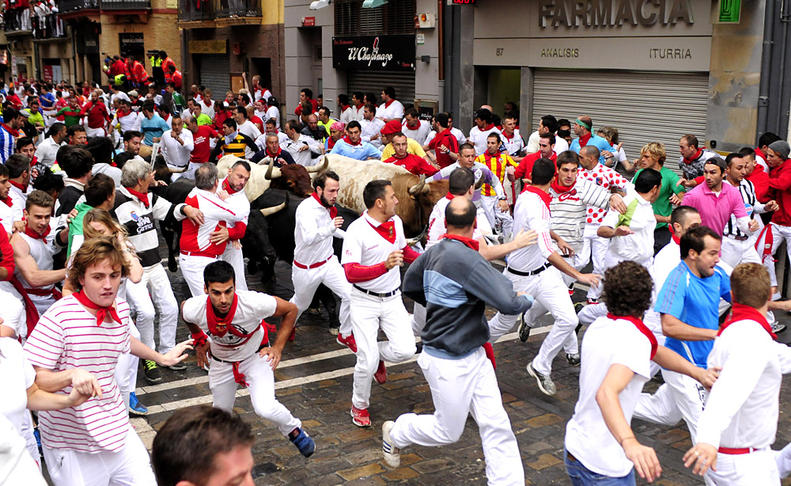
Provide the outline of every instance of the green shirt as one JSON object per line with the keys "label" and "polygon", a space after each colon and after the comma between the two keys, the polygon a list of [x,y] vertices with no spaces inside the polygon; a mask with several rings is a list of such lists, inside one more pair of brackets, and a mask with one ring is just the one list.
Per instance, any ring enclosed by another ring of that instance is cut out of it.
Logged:
{"label": "green shirt", "polygon": [[64,122],[67,127],[79,124],[80,120],[79,111],[75,112],[71,109],[73,108],[67,106],[62,108],[57,111],[55,116],[64,115]]}
{"label": "green shirt", "polygon": [[321,127],[326,131],[327,135],[327,136],[331,135],[330,127],[335,123],[338,121],[331,118],[329,118],[326,124],[321,122],[320,120],[317,125]]}
{"label": "green shirt", "polygon": [[[660,171],[662,182],[659,195],[656,201],[652,205],[655,214],[662,216],[669,217],[673,211],[673,207],[670,201],[670,197],[674,194],[678,194],[684,192],[684,187],[677,184],[679,180],[679,176],[673,171],[663,166]],[[666,227],[668,223],[658,222],[656,226],[657,229]],[[633,185],[638,176],[643,169],[641,169],[636,172],[632,181]]]}
{"label": "green shirt", "polygon": [[201,113],[197,118],[197,122],[198,126],[211,125],[212,121],[210,117],[204,113]]}
{"label": "green shirt", "polygon": [[74,209],[77,211],[77,215],[68,225],[69,229],[68,234],[67,256],[71,256],[73,236],[78,235],[83,235],[83,221],[85,216],[93,207],[84,202],[83,202],[76,205]]}
{"label": "green shirt", "polygon": [[44,120],[42,114],[39,112],[33,112],[35,113],[31,113],[28,117],[28,122],[34,125],[35,126],[39,126],[44,127]]}

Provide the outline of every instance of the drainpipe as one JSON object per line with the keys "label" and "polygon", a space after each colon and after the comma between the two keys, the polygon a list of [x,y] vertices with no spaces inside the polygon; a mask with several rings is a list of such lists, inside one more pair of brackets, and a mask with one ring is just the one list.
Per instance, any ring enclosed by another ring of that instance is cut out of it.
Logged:
{"label": "drainpipe", "polygon": [[761,64],[761,75],[759,87],[759,94],[757,112],[757,125],[756,144],[758,139],[764,132],[768,131],[769,101],[771,69],[771,59],[773,48],[775,0],[766,0],[765,16],[764,23],[764,35]]}

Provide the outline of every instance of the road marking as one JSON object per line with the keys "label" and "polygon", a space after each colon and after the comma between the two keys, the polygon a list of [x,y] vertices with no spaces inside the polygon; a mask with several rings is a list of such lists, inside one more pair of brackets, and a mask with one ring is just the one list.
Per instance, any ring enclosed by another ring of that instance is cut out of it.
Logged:
{"label": "road marking", "polygon": [[[284,389],[311,383],[352,375],[355,367],[348,367],[331,371],[275,382],[275,390]],[[212,394],[148,406],[149,414],[154,414],[197,405],[212,403]],[[352,353],[348,348],[285,361],[279,365],[279,367],[291,362],[288,366],[292,366],[321,360]],[[157,387],[156,391],[175,388],[208,382],[208,377],[195,378],[180,380],[150,387],[143,387],[150,393]],[[502,336],[497,343],[510,342],[518,339],[518,333],[514,332]],[[548,333],[552,326],[544,326],[531,330],[531,336],[539,335]],[[417,356],[406,361],[394,364],[388,363],[390,368],[416,362]],[[236,391],[236,398],[249,396],[249,391],[245,388]],[[139,390],[136,395],[140,396],[142,394]]]}

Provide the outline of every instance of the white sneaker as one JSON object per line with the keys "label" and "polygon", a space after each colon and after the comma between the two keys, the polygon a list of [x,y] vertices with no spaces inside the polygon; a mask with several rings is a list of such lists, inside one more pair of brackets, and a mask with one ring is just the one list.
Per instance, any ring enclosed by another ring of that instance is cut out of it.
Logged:
{"label": "white sneaker", "polygon": [[400,466],[400,450],[394,446],[390,436],[390,432],[394,425],[394,421],[385,421],[382,426],[382,448],[384,460],[387,465],[391,467],[396,468]]}

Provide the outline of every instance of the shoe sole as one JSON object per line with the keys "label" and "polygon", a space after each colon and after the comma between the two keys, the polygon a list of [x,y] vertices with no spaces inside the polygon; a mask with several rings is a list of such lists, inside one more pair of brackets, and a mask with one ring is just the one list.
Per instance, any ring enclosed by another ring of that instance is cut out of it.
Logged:
{"label": "shoe sole", "polygon": [[162,377],[156,378],[158,379],[153,379],[146,376],[145,378],[148,383],[150,384],[154,384],[162,382],[163,378]]}
{"label": "shoe sole", "polygon": [[337,328],[329,328],[329,333],[334,336],[337,336],[339,332],[339,329]]}
{"label": "shoe sole", "polygon": [[364,424],[357,421],[354,416],[352,412],[350,410],[350,416],[352,417],[352,421],[355,426],[362,428],[369,428],[371,427],[370,418],[368,424]]}
{"label": "shoe sole", "polygon": [[772,331],[776,334],[778,334],[786,330],[787,326],[785,325],[780,325],[782,326],[778,326],[777,329],[772,329]]}
{"label": "shoe sole", "polygon": [[137,417],[141,417],[149,415],[149,411],[141,412],[130,408],[129,411],[129,415],[135,416]]}
{"label": "shoe sole", "polygon": [[390,447],[392,449],[399,450],[392,444],[392,440],[389,436],[389,432],[385,429],[391,429],[394,424],[391,420],[382,424],[382,443],[383,441],[382,449],[384,461],[389,467],[396,468],[400,467],[400,452],[395,454],[386,451],[386,447]]}
{"label": "shoe sole", "polygon": [[518,334],[519,338],[522,342],[526,342],[530,336],[531,328],[532,327],[528,326],[524,319],[524,313],[520,318],[520,324],[518,330]]}
{"label": "shoe sole", "polygon": [[[347,348],[356,354],[357,350],[351,347],[346,343],[341,341],[339,337],[336,337],[336,343]],[[340,336],[340,332],[339,334],[336,336]]]}
{"label": "shoe sole", "polygon": [[552,396],[556,393],[551,393],[547,390],[543,386],[541,378],[538,373],[533,368],[531,363],[527,367],[527,371],[529,375],[536,379],[537,385],[541,392],[548,396]]}

